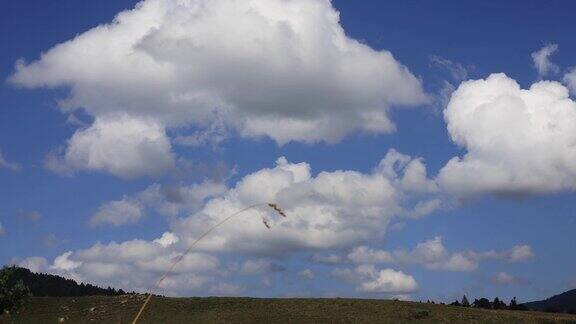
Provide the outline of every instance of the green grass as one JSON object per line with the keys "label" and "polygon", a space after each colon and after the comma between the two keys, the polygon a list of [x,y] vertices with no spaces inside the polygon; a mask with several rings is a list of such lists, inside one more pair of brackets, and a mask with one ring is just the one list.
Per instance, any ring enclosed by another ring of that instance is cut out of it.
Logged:
{"label": "green grass", "polygon": [[[386,300],[337,299],[265,299],[243,298],[158,298],[154,297],[141,318],[140,323],[409,323],[413,322],[430,323],[447,323],[576,323],[576,315],[531,312],[486,310],[448,306]],[[24,308],[17,314],[4,315],[0,317],[0,323],[58,323],[60,319],[64,319],[64,323],[130,323],[143,301],[143,296],[136,296],[62,298],[56,297],[39,297],[31,298]]]}

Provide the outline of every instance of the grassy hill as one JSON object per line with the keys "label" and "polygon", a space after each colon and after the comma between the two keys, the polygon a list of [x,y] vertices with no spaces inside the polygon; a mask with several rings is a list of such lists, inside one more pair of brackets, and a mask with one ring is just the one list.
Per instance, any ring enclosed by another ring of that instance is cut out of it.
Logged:
{"label": "grassy hill", "polygon": [[[576,315],[518,311],[486,310],[443,305],[426,304],[386,300],[337,299],[265,299],[243,298],[171,298],[155,297],[142,317],[140,323],[369,323],[408,323],[412,322],[465,323],[576,323]],[[32,297],[18,314],[0,315],[0,323],[56,323],[64,321],[64,323],[130,323],[145,297],[139,295],[118,296],[66,297]]]}

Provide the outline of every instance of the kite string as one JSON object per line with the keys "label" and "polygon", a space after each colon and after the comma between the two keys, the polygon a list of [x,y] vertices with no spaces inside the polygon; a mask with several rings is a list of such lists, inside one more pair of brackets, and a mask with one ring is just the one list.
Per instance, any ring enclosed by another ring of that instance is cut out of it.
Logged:
{"label": "kite string", "polygon": [[137,314],[131,324],[136,324],[141,315],[152,297],[154,292],[158,289],[160,285],[165,279],[173,270],[179,262],[181,262],[184,258],[194,247],[197,243],[209,234],[214,230],[232,218],[248,210],[261,206],[271,204],[265,203],[258,203],[260,204],[255,204],[238,211],[227,217],[211,227],[193,242],[191,244],[182,255],[179,256],[171,266],[159,279],[155,284],[152,289],[150,289],[147,297],[145,301]]}

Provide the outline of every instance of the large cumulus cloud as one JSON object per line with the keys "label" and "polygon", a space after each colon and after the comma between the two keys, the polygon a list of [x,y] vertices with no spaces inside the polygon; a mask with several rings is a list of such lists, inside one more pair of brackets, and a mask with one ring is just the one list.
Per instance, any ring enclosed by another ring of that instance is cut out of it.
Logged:
{"label": "large cumulus cloud", "polygon": [[[390,150],[372,172],[364,173],[348,170],[321,172],[314,176],[308,163],[290,163],[283,157],[278,159],[274,167],[262,169],[245,176],[230,188],[210,182],[188,187],[167,187],[153,185],[144,191],[133,196],[126,196],[119,200],[104,203],[91,220],[120,226],[138,220],[147,208],[171,216],[179,216],[181,212],[188,212],[188,217],[172,218],[171,230],[185,241],[197,238],[204,230],[217,223],[224,217],[252,205],[268,202],[278,203],[290,217],[286,218],[274,217],[266,206],[252,209],[241,215],[243,227],[224,226],[203,241],[199,248],[212,251],[226,251],[237,250],[246,252],[271,253],[310,249],[337,248],[370,238],[377,238],[384,234],[388,222],[394,217],[424,216],[440,208],[441,202],[436,198],[437,186],[428,176],[423,160]],[[267,217],[273,228],[269,231],[263,231],[262,217]],[[125,210],[135,210],[131,214]]]}
{"label": "large cumulus cloud", "polygon": [[576,189],[576,103],[569,97],[568,89],[560,83],[552,81],[544,81],[536,82],[527,89],[522,89],[516,81],[503,74],[493,74],[485,79],[463,82],[453,94],[444,114],[451,139],[457,144],[466,150],[465,156],[452,158],[440,172],[438,179],[441,186],[451,193],[459,195],[483,193],[510,194],[514,195],[571,191]]}
{"label": "large cumulus cloud", "polygon": [[[391,106],[408,106],[421,104],[427,100],[419,80],[387,50],[377,51],[347,36],[339,22],[339,14],[328,0],[233,0],[198,0],[189,1],[144,0],[133,9],[120,13],[112,23],[98,26],[43,53],[39,59],[30,63],[19,61],[10,80],[15,84],[30,88],[46,87],[50,88],[67,87],[70,95],[59,103],[66,112],[82,107],[100,123],[111,115],[123,114],[126,119],[154,120],[160,128],[169,127],[192,126],[200,131],[209,130],[214,122],[245,137],[269,137],[281,144],[291,141],[315,142],[319,141],[336,142],[349,133],[359,131],[379,134],[394,131],[394,125],[387,114]],[[121,174],[127,173],[108,166],[88,165],[88,160],[80,159],[83,167]],[[76,136],[97,130],[105,132],[109,129],[96,125]],[[66,162],[74,148],[74,138],[65,153]],[[149,129],[160,135],[163,129]],[[69,163],[79,169],[75,159]],[[88,150],[98,150],[93,144]]]}
{"label": "large cumulus cloud", "polygon": [[194,238],[211,225],[215,224],[223,217],[248,206],[262,202],[276,202],[284,208],[289,218],[270,217],[271,231],[262,231],[262,223],[259,215],[267,216],[267,210],[254,210],[242,216],[242,226],[225,226],[203,241],[200,248],[213,251],[240,251],[252,253],[284,253],[288,251],[327,249],[346,247],[361,241],[380,238],[384,235],[387,225],[393,217],[411,216],[414,211],[415,201],[427,201],[431,199],[436,189],[432,182],[428,179],[422,161],[391,150],[373,172],[366,174],[354,171],[343,171],[321,172],[316,176],[312,175],[310,166],[306,163],[289,163],[284,157],[278,160],[275,167],[258,171],[246,176],[222,196],[208,201],[202,209],[192,215],[173,224],[173,231],[182,237]]}
{"label": "large cumulus cloud", "polygon": [[[168,280],[163,289],[170,294],[184,294],[199,291],[221,291],[218,282],[234,287],[237,293],[242,289],[227,281],[227,276],[231,271],[239,276],[276,272],[285,268],[279,263],[292,257],[303,257],[308,260],[317,252],[333,252],[340,249],[346,250],[363,243],[381,241],[386,232],[388,223],[395,218],[410,217],[418,202],[434,199],[437,189],[427,175],[422,161],[391,150],[372,171],[367,173],[345,170],[322,172],[314,176],[308,163],[291,163],[281,157],[273,167],[260,170],[245,176],[230,189],[207,183],[193,188],[181,188],[180,192],[189,191],[193,208],[184,207],[187,200],[177,200],[182,203],[166,209],[166,199],[148,199],[157,196],[158,186],[153,186],[133,197],[124,197],[125,201],[139,203],[138,208],[153,208],[159,211],[186,210],[189,216],[172,219],[169,233],[153,241],[137,240],[106,244],[98,243],[87,249],[65,252],[51,264],[51,271],[84,281],[99,283],[111,282],[120,287],[144,289],[181,253],[196,239],[209,228],[233,213],[254,204],[265,202],[277,202],[289,217],[283,218],[265,206],[247,211],[210,234],[195,247],[195,252]],[[408,291],[417,288],[411,280],[406,284],[404,275],[392,271],[374,272],[365,278],[374,281],[374,287],[360,290],[378,292]],[[124,223],[126,216],[122,213],[110,212],[105,215],[106,222],[116,224]],[[237,266],[222,260],[231,255],[242,264]],[[271,228],[267,229],[262,221],[266,217]],[[172,287],[168,284],[179,280],[181,285]],[[277,259],[273,263],[263,257]]]}

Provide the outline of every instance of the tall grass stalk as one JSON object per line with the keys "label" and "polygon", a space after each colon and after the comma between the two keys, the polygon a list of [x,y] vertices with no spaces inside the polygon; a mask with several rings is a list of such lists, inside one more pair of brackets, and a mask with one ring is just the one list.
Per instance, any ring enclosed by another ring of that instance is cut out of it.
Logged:
{"label": "tall grass stalk", "polygon": [[[283,210],[278,207],[277,204],[271,203],[261,203],[249,206],[230,215],[211,227],[200,236],[194,241],[190,245],[183,254],[177,257],[173,263],[170,267],[158,280],[152,288],[148,291],[147,296],[144,302],[139,311],[132,322],[132,324],[136,324],[150,301],[152,297],[166,277],[171,274],[175,267],[183,260],[185,256],[189,254],[198,242],[199,242],[217,228],[236,216],[244,212],[258,207],[267,206],[271,208],[276,212],[283,217],[287,217]],[[270,227],[267,220],[263,219],[264,224],[267,228],[271,228]]]}

